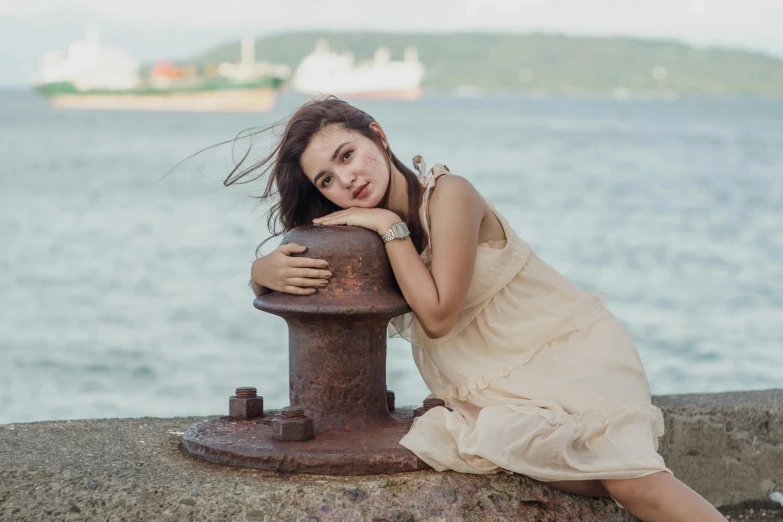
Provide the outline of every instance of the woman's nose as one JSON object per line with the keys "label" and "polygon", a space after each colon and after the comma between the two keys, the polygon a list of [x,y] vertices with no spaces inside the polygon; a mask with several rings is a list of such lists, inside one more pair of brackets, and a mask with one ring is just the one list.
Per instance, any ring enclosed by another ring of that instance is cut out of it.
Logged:
{"label": "woman's nose", "polygon": [[353,184],[356,179],[356,175],[350,170],[346,170],[338,173],[338,177],[343,187],[348,188]]}

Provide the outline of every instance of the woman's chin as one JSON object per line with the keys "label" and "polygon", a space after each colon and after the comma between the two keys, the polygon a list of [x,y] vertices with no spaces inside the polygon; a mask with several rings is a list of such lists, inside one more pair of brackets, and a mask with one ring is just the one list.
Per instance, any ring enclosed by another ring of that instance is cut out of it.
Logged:
{"label": "woman's chin", "polygon": [[356,207],[359,208],[374,208],[379,205],[380,201],[372,201],[368,199],[361,200],[354,200],[348,203],[344,208],[344,209]]}
{"label": "woman's chin", "polygon": [[363,206],[370,208],[374,208],[379,207],[383,198],[381,197],[372,197],[365,200],[364,199]]}

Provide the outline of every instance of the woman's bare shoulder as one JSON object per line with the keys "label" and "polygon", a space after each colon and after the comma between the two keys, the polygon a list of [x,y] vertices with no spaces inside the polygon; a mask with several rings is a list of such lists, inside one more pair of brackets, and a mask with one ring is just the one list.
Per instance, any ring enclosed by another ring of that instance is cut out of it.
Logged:
{"label": "woman's bare shoulder", "polygon": [[483,202],[483,198],[471,182],[462,176],[449,174],[439,177],[433,190],[431,196],[431,206],[434,208],[444,202],[467,202],[472,201],[479,202]]}
{"label": "woman's bare shoulder", "polygon": [[481,221],[484,210],[485,202],[483,198],[473,185],[466,178],[455,175],[446,175],[438,178],[436,187],[432,192],[429,207],[430,220],[436,221],[461,222],[465,219]]}

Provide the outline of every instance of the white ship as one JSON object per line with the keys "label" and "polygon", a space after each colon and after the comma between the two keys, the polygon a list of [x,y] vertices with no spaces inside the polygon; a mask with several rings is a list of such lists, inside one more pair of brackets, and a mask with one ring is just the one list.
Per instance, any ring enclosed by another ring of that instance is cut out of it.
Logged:
{"label": "white ship", "polygon": [[140,63],[123,50],[107,48],[101,45],[97,29],[88,27],[85,39],[70,43],[67,53],[49,52],[42,56],[40,69],[36,82],[36,89],[49,98],[53,107],[89,109],[175,111],[247,111],[265,112],[271,110],[275,105],[280,85],[291,75],[290,67],[255,61],[255,39],[245,38],[242,42],[241,62],[237,63],[224,62],[205,66],[201,75],[194,64],[176,66],[168,62],[161,62],[152,67],[147,78],[139,75]]}
{"label": "white ship", "polygon": [[140,63],[125,51],[101,46],[98,30],[92,24],[86,28],[86,37],[82,40],[77,40],[71,43],[66,54],[59,51],[45,52],[41,57],[41,65],[36,81],[38,85],[71,83],[75,90],[81,92],[99,89],[120,90],[136,88],[140,82],[139,72]]}
{"label": "white ship", "polygon": [[418,54],[415,48],[409,47],[405,49],[403,61],[392,61],[389,49],[381,47],[377,49],[373,59],[356,63],[352,53],[339,54],[329,49],[328,43],[323,39],[316,43],[315,51],[305,57],[297,68],[291,81],[291,86],[297,91],[308,94],[328,94],[348,98],[365,98],[415,100],[421,97],[421,82],[424,72],[424,66],[418,59]]}

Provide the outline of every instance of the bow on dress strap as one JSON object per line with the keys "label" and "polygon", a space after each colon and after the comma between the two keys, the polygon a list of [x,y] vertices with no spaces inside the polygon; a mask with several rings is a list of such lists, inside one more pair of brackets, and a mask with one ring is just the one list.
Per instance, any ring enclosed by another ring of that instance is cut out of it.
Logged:
{"label": "bow on dress strap", "polygon": [[428,169],[426,163],[420,154],[413,157],[413,164],[414,168],[418,173],[418,180],[425,188],[430,188],[434,185],[434,181],[437,177],[437,174],[443,170],[449,172],[448,166],[437,164],[431,169]]}

